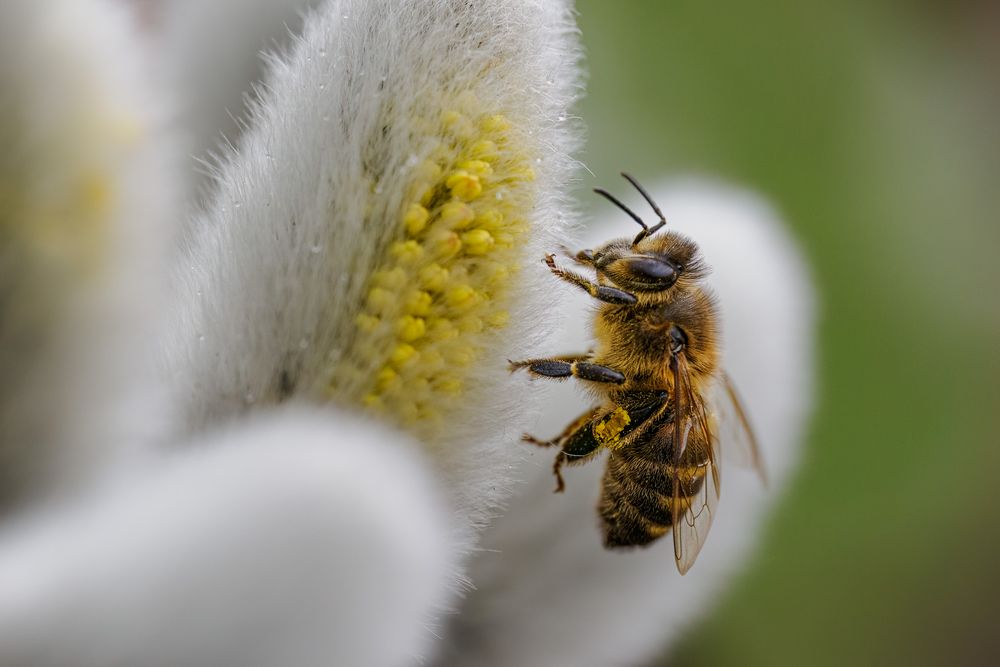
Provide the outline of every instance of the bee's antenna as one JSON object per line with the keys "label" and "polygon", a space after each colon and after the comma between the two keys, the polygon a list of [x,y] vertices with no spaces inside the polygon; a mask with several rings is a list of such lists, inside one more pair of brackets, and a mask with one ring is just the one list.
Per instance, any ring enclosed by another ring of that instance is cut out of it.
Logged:
{"label": "bee's antenna", "polygon": [[635,213],[610,193],[602,188],[594,188],[594,192],[606,198],[619,208],[625,212],[641,226],[644,230],[643,234],[648,233],[649,228],[636,213]]}
{"label": "bee's antenna", "polygon": [[647,228],[643,225],[645,231],[633,243],[637,243],[647,236],[650,236],[666,225],[667,222],[665,217],[653,199],[639,183],[636,179],[627,173],[623,172],[620,174],[635,187],[649,204],[659,218],[659,222],[651,228]]}

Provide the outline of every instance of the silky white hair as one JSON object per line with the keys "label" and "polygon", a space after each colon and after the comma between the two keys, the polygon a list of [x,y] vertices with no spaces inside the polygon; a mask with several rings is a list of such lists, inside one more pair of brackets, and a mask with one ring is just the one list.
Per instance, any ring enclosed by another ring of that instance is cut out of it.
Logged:
{"label": "silky white hair", "polygon": [[[178,287],[166,368],[179,406],[175,424],[189,432],[233,418],[252,407],[277,403],[288,393],[309,398],[355,328],[352,319],[377,256],[397,227],[364,220],[390,220],[403,205],[404,189],[422,129],[407,111],[474,91],[484,108],[501,110],[529,133],[539,152],[533,165],[538,196],[528,216],[534,240],[522,249],[523,285],[535,284],[546,272],[538,259],[571,219],[566,193],[575,164],[570,157],[578,138],[568,112],[578,90],[576,33],[567,2],[517,0],[481,5],[451,0],[376,2],[329,0],[307,19],[304,32],[287,53],[276,55],[238,146],[219,164],[216,191],[195,223],[174,280]],[[506,357],[522,353],[546,331],[551,296],[548,290],[525,287],[516,295],[502,349],[492,349],[481,359],[462,411],[448,416],[447,429],[425,449],[448,479],[454,503],[455,545],[460,552],[471,548],[475,533],[509,491],[507,471],[515,457],[517,436],[533,417],[531,390],[506,372]],[[374,150],[384,178],[372,201],[369,158]]]}

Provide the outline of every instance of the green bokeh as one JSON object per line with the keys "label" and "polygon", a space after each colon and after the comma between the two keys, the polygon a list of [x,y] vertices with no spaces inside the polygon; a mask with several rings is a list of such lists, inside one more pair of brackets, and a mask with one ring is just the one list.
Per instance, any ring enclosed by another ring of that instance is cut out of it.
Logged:
{"label": "green bokeh", "polygon": [[930,4],[831,2],[716,3],[662,0],[625,1],[577,0],[591,79],[581,113],[590,133],[585,161],[604,185],[623,167],[643,176],[692,171],[719,175],[760,190],[785,214],[809,257],[820,290],[819,399],[802,470],[770,527],[758,562],[726,595],[713,615],[673,653],[673,664],[702,665],[980,664],[1000,658],[1000,571],[1000,499],[994,491],[1000,470],[1000,351],[1000,272],[995,256],[1000,249],[1000,144],[996,119],[1000,101],[995,71],[977,46],[989,29],[976,25],[976,2],[948,8]]}

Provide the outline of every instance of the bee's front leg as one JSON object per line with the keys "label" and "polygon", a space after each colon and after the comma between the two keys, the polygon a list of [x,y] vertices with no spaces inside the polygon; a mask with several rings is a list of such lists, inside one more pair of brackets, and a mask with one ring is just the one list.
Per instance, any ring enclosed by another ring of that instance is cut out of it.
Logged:
{"label": "bee's front leg", "polygon": [[512,372],[524,368],[534,375],[545,377],[558,378],[575,377],[585,380],[602,383],[623,384],[627,378],[623,373],[608,367],[582,360],[590,357],[573,358],[569,357],[557,357],[555,358],[533,359],[514,362],[509,362],[509,368]]}
{"label": "bee's front leg", "polygon": [[596,283],[577,273],[559,268],[555,263],[555,255],[548,253],[545,257],[545,263],[555,276],[586,291],[593,297],[603,302],[618,305],[628,305],[636,303],[638,299],[635,295],[620,289]]}

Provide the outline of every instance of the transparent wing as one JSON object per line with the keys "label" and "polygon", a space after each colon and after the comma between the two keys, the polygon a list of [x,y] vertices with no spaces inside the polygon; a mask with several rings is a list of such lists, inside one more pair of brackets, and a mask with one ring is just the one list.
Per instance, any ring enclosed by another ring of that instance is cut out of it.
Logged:
{"label": "transparent wing", "polygon": [[673,462],[673,484],[671,499],[672,530],[676,565],[681,574],[686,573],[694,563],[708,535],[721,492],[721,471],[719,465],[718,440],[713,432],[703,400],[692,384],[685,354],[681,352],[674,357]]}
{"label": "transparent wing", "polygon": [[711,426],[717,437],[726,459],[741,467],[754,469],[764,484],[767,485],[767,476],[762,454],[749,419],[733,383],[727,374],[723,372],[718,375],[710,393],[708,411]]}

